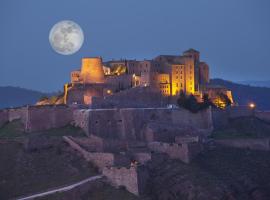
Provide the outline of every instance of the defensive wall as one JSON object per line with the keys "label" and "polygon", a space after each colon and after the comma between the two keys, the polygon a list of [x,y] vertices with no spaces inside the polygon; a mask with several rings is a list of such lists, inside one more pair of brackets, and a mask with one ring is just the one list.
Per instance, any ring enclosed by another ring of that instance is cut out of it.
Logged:
{"label": "defensive wall", "polygon": [[174,159],[178,159],[186,163],[189,163],[196,155],[202,151],[202,147],[201,144],[196,142],[192,143],[184,143],[180,144],[174,143],[169,143],[155,142],[152,142],[148,143],[149,150],[150,149],[155,152],[162,153],[166,153],[170,158]]}
{"label": "defensive wall", "polygon": [[211,111],[209,110],[202,111],[198,113],[192,113],[188,111],[183,109],[153,108],[125,108],[121,109],[90,109],[86,111],[84,109],[76,112],[89,112],[84,116],[88,116],[88,119],[82,117],[81,120],[88,120],[85,122],[76,122],[77,125],[84,124],[89,124],[82,127],[88,127],[88,130],[85,132],[89,135],[95,135],[104,138],[122,139],[133,140],[144,140],[144,129],[149,122],[159,122],[171,124],[176,124],[181,127],[191,127],[199,129],[212,129],[212,122]]}
{"label": "defensive wall", "polygon": [[227,127],[229,124],[229,120],[232,119],[243,117],[255,117],[259,119],[268,123],[270,123],[270,112],[267,112],[259,111],[255,109],[253,109],[247,106],[234,106],[224,110],[216,109],[212,109],[212,113],[213,125],[215,129],[221,129]]}
{"label": "defensive wall", "polygon": [[160,93],[153,90],[149,87],[141,87],[140,86],[126,90],[121,91],[110,96],[106,96],[105,98],[93,98],[92,105],[90,106],[94,109],[107,108],[137,108],[160,107],[164,107],[169,103],[168,98],[162,96]]}
{"label": "defensive wall", "polygon": [[[49,129],[62,127],[70,123],[73,119],[73,109],[69,107],[64,105],[51,106],[47,105],[49,106],[29,106],[4,110],[0,111],[0,121],[5,121],[10,122],[16,120],[21,120],[21,121],[24,125],[24,129],[27,133],[28,132],[40,131]],[[0,126],[1,124],[3,122],[0,122]]]}
{"label": "defensive wall", "polygon": [[260,150],[270,151],[270,138],[261,138],[259,139],[231,139],[215,140],[215,143],[226,146],[234,147],[239,148],[245,149]]}
{"label": "defensive wall", "polygon": [[105,167],[103,170],[103,175],[107,177],[111,184],[117,187],[122,186],[123,186],[130,192],[136,195],[140,195],[145,193],[147,184],[147,180],[149,179],[149,175],[147,169],[143,166],[138,165],[140,166],[131,166],[130,168],[120,167],[122,168],[112,167]]}
{"label": "defensive wall", "polygon": [[72,137],[70,137],[64,136],[63,138],[65,142],[67,142],[71,147],[79,152],[85,159],[86,160],[93,163],[100,171],[105,167],[108,166],[112,166],[117,165],[126,166],[130,164],[130,160],[123,155],[116,155],[112,153],[96,152],[90,152],[81,147],[81,146],[74,141]]}
{"label": "defensive wall", "polygon": [[157,122],[149,122],[145,128],[144,131],[145,140],[148,142],[160,141],[161,142],[171,143],[175,141],[175,137],[179,136],[184,137],[191,138],[189,137],[195,136],[193,137],[200,135],[206,135],[206,136],[211,133],[212,129],[206,130],[208,129],[205,129],[205,133],[202,132],[202,130],[196,129],[192,127],[185,127],[169,123]]}
{"label": "defensive wall", "polygon": [[88,136],[90,137],[84,138],[86,137],[80,138],[77,137],[72,139],[80,145],[85,148],[89,151],[106,152],[110,152],[114,153],[124,151],[128,150],[127,149],[127,142],[122,140],[107,139],[101,138],[100,137],[93,135]]}

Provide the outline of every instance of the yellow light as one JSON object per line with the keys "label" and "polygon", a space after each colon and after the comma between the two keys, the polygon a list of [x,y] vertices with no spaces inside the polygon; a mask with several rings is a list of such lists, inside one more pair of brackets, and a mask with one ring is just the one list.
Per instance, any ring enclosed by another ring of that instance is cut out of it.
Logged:
{"label": "yellow light", "polygon": [[136,77],[134,73],[133,76],[134,79]]}
{"label": "yellow light", "polygon": [[253,109],[254,108],[257,106],[253,103],[251,103],[250,102],[249,107]]}
{"label": "yellow light", "polygon": [[111,94],[113,92],[111,90],[107,90],[107,94]]}

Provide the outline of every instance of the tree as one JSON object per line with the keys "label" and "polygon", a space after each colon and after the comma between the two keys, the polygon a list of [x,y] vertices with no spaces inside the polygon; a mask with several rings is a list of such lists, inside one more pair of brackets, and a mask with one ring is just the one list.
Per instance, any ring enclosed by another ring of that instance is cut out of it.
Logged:
{"label": "tree", "polygon": [[184,92],[181,90],[180,93],[178,100],[177,98],[177,103],[179,106],[180,107],[185,107],[186,102],[187,98]]}

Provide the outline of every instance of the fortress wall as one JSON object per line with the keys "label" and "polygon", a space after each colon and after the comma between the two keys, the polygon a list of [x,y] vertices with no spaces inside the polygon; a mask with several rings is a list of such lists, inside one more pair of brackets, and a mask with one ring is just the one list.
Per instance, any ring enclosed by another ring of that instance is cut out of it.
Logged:
{"label": "fortress wall", "polygon": [[26,125],[26,131],[29,132],[39,131],[46,130],[53,128],[57,128],[62,127],[69,124],[73,119],[72,109],[66,106],[32,106],[28,108],[28,117]]}
{"label": "fortress wall", "polygon": [[81,110],[74,110],[73,115],[74,122],[74,126],[82,128],[86,133],[88,131],[88,127],[89,123],[88,124],[89,115],[89,111],[84,109],[79,109]]}
{"label": "fortress wall", "polygon": [[256,117],[262,120],[270,123],[270,111],[266,112],[264,112],[256,111],[255,114]]}
{"label": "fortress wall", "polygon": [[152,143],[148,143],[148,146],[152,151],[162,153],[166,153],[170,158],[174,159],[178,159],[186,163],[189,163],[193,157],[197,155],[198,153],[202,151],[202,146],[198,143],[186,143],[178,144],[174,143],[170,144],[168,143],[154,142],[150,142]]}
{"label": "fortress wall", "polygon": [[176,136],[175,138],[175,142],[178,144],[187,143],[199,142],[200,139],[199,136]]}
{"label": "fortress wall", "polygon": [[104,143],[103,139],[93,135],[88,136],[90,137],[84,138],[86,137],[81,138],[75,137],[77,138],[72,138],[73,140],[74,141],[81,146],[85,148],[89,151],[95,151],[100,152],[104,151]]}
{"label": "fortress wall", "polygon": [[140,163],[140,164],[144,164],[148,161],[152,159],[151,153],[147,153],[143,152],[144,153],[134,153],[134,159]]}
{"label": "fortress wall", "polygon": [[6,123],[9,121],[9,114],[8,110],[0,110],[0,127],[1,127]]}
{"label": "fortress wall", "polygon": [[181,109],[154,108],[127,108],[125,109],[106,109],[88,110],[89,116],[88,122],[89,124],[87,134],[89,135],[91,134],[106,138],[122,139],[135,140],[144,140],[144,135],[143,131],[146,126],[148,122],[159,122],[172,124],[176,124],[181,127],[188,127],[192,126],[199,129],[207,129],[212,128],[212,121],[211,114],[209,110],[194,114],[188,111]]}
{"label": "fortress wall", "polygon": [[254,150],[261,150],[270,151],[270,138],[263,138],[261,139],[229,139],[219,140],[215,140],[216,143],[221,145],[233,147],[246,149],[246,148]]}
{"label": "fortress wall", "polygon": [[107,177],[107,178],[113,186],[120,187],[118,186],[123,186],[130,192],[138,196],[144,193],[149,176],[147,170],[142,166],[131,166],[130,168],[126,168],[122,167],[122,168],[111,167],[107,167],[103,169],[103,175]]}
{"label": "fortress wall", "polygon": [[13,108],[8,110],[9,112],[9,122],[11,122],[11,121],[20,119],[24,125],[25,124],[26,124],[28,117],[28,106],[25,107],[15,108]]}
{"label": "fortress wall", "polygon": [[84,149],[78,144],[74,141],[73,141],[72,137],[70,137],[64,136],[63,138],[65,142],[66,142],[74,149],[81,153],[82,155],[85,159],[86,160],[93,163],[93,164],[101,170],[105,167],[108,166],[113,166],[114,164],[114,154],[110,153],[93,153],[89,152]]}

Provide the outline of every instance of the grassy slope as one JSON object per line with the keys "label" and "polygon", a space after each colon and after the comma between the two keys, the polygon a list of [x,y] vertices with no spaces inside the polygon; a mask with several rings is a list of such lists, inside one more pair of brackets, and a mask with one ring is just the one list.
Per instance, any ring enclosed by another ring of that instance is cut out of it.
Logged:
{"label": "grassy slope", "polygon": [[75,136],[85,136],[85,135],[82,129],[69,125],[68,125],[64,127],[42,131],[31,133],[26,133],[23,131],[23,127],[22,123],[18,120],[16,120],[14,121],[6,124],[2,127],[0,129],[0,139],[7,139],[22,138],[29,137],[34,135],[38,135],[57,136],[62,136],[66,135]]}

